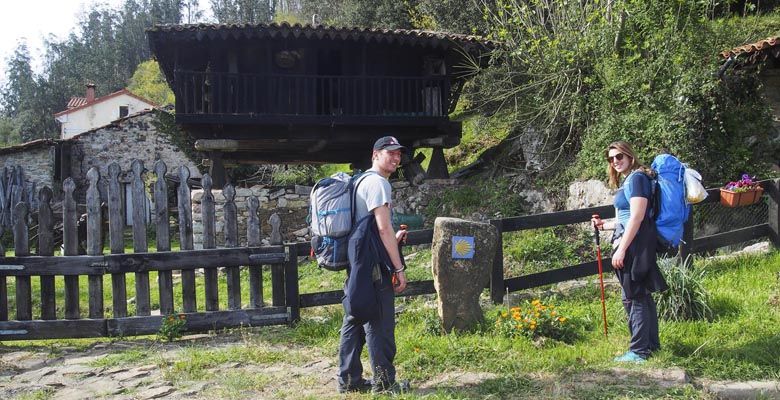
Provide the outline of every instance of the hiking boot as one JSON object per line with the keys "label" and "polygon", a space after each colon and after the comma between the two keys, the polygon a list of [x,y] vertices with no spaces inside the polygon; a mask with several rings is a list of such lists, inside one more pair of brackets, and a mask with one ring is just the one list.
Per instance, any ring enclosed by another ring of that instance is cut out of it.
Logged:
{"label": "hiking boot", "polygon": [[401,381],[397,381],[390,383],[376,382],[373,386],[371,390],[372,394],[401,394],[410,391],[410,384],[408,380],[403,380]]}
{"label": "hiking boot", "polygon": [[638,354],[632,351],[627,352],[621,356],[615,358],[614,361],[619,362],[627,362],[642,363],[646,362],[646,359]]}
{"label": "hiking boot", "polygon": [[359,381],[349,384],[343,384],[339,383],[337,388],[339,393],[345,394],[343,393],[357,392],[366,393],[372,391],[373,383],[371,380],[361,379]]}

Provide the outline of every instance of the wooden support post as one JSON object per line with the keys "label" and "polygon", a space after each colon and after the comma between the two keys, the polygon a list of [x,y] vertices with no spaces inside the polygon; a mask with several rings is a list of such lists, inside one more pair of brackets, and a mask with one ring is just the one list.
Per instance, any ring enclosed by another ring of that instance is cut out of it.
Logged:
{"label": "wooden support post", "polygon": [[213,186],[219,187],[223,187],[227,182],[226,177],[226,173],[223,158],[222,152],[208,152],[211,163],[209,171],[209,176],[211,177]]}
{"label": "wooden support post", "polygon": [[490,277],[490,297],[494,304],[500,304],[502,303],[505,290],[504,280],[503,249],[503,228],[501,219],[490,220],[491,225],[495,226],[498,234],[497,237],[496,250],[493,261],[493,264]]}
{"label": "wooden support post", "polygon": [[300,319],[300,308],[298,275],[297,248],[295,243],[289,243],[284,247],[288,257],[287,261],[284,265],[285,271],[285,283],[286,305],[290,314],[290,323],[292,324],[297,323]]}
{"label": "wooden support post", "polygon": [[427,172],[428,178],[435,179],[449,179],[449,174],[446,161],[444,157],[443,148],[441,147],[434,147],[432,150],[431,160],[429,162],[429,166]]}
{"label": "wooden support post", "polygon": [[[284,276],[285,270],[285,266],[281,264],[272,264],[271,267],[272,295],[272,306],[285,306],[285,280]],[[270,245],[282,245],[281,226],[281,218],[275,213],[270,216],[269,221],[272,229]]]}
{"label": "wooden support post", "polygon": [[770,237],[776,248],[780,248],[780,179],[776,179],[768,182],[764,187],[769,198],[768,205],[768,222],[770,230]]}

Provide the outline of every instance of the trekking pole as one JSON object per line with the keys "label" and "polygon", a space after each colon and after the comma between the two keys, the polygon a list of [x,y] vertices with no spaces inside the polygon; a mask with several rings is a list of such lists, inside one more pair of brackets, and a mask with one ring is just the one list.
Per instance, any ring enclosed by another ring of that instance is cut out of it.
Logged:
{"label": "trekking pole", "polygon": [[[601,295],[602,313],[604,325],[604,333],[605,337],[608,337],[608,332],[606,311],[605,298],[605,292],[603,276],[602,258],[600,248],[600,238],[599,231],[598,227],[594,225],[594,235],[596,246],[597,254],[598,270],[600,283]],[[594,214],[591,218],[600,218],[598,214]]]}

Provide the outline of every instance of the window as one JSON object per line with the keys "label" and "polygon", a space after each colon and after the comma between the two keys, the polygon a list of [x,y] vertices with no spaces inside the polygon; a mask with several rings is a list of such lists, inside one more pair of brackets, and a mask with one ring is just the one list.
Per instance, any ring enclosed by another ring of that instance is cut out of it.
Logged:
{"label": "window", "polygon": [[129,112],[129,110],[128,106],[120,106],[119,109],[119,118],[123,118],[127,116]]}

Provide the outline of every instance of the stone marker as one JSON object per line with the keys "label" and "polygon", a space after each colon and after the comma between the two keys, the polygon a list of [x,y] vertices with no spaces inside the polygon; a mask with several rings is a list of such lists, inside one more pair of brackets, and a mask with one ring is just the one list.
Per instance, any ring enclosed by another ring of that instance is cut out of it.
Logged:
{"label": "stone marker", "polygon": [[468,331],[484,320],[478,297],[489,282],[491,265],[494,256],[498,233],[495,227],[487,223],[482,223],[452,218],[439,218],[435,219],[434,226],[432,252],[432,269],[435,288],[438,294],[438,312],[444,330],[449,333],[454,329],[458,331]]}

